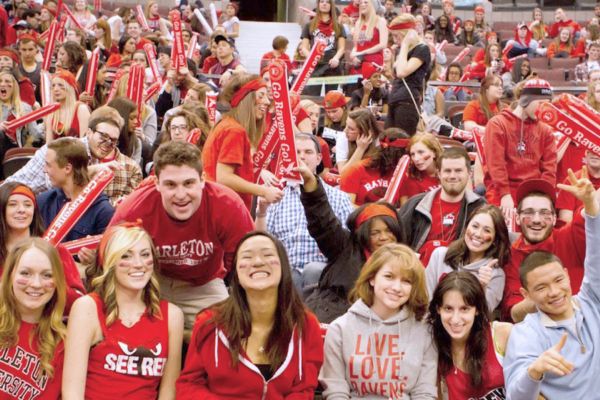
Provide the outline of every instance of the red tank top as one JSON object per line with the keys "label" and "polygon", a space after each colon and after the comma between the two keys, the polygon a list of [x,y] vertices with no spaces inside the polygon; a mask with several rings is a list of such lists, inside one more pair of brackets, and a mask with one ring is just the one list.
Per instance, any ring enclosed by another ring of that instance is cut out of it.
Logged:
{"label": "red tank top", "polygon": [[[379,44],[380,40],[380,33],[377,27],[374,28],[372,37],[369,41],[365,38],[366,24],[362,24],[361,31],[358,36],[358,40],[356,46],[359,52],[370,48],[375,46]],[[379,50],[381,51],[375,53],[369,54],[365,54],[362,59],[363,62],[367,61],[370,62],[375,63],[381,66],[383,65],[383,50]]]}
{"label": "red tank top", "polygon": [[449,400],[460,400],[471,399],[475,400],[498,399],[505,399],[504,379],[502,366],[500,364],[495,353],[494,345],[490,328],[487,330],[488,344],[483,364],[484,368],[482,372],[482,383],[478,388],[474,388],[471,383],[470,376],[466,373],[457,368],[452,369],[445,377],[445,379],[448,389]]}
{"label": "red tank top", "polygon": [[37,348],[37,342],[34,338],[30,346],[30,336],[37,325],[28,323],[22,321],[18,332],[19,336],[17,345],[9,348],[0,348],[0,400],[11,400],[15,399],[32,400],[57,400],[60,396],[64,351],[62,341],[56,348],[53,361],[54,373],[52,378],[41,374],[41,362]]}
{"label": "red tank top", "polygon": [[53,132],[54,138],[67,137],[71,137],[80,138],[80,130],[78,116],[78,111],[80,106],[86,106],[81,103],[77,102],[75,108],[75,109],[71,123],[71,125],[68,132],[64,132],[63,126],[62,122],[59,121],[57,129]]}
{"label": "red tank top", "polygon": [[97,313],[104,338],[90,349],[86,386],[85,398],[91,400],[113,400],[118,399],[137,400],[156,399],[168,355],[168,301],[160,301],[161,319],[152,317],[145,313],[136,324],[131,327],[125,327],[119,319],[107,327],[105,323],[106,319],[103,302],[97,294],[90,294],[96,303]]}

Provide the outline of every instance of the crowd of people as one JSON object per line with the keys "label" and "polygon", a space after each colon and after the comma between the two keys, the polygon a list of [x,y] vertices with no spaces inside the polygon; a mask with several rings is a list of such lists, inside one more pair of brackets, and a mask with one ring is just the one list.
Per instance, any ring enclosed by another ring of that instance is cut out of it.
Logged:
{"label": "crowd of people", "polygon": [[[15,0],[0,7],[0,160],[6,165],[29,150],[18,171],[0,170],[0,399],[175,399],[450,399],[536,399],[593,398],[600,387],[600,352],[600,251],[593,243],[600,238],[600,153],[558,133],[538,118],[538,110],[559,95],[535,59],[574,58],[572,76],[580,82],[590,124],[600,127],[600,5],[583,21],[575,22],[560,8],[550,24],[539,7],[507,37],[501,37],[482,6],[475,6],[472,19],[457,17],[452,0],[445,0],[436,19],[430,3],[417,1],[350,0],[340,7],[332,0],[315,0],[313,9],[303,9],[301,37],[297,49],[288,49],[291,38],[278,35],[261,58],[258,75],[244,67],[235,40],[249,34],[240,28],[239,2],[183,1],[173,7],[151,0],[139,7],[108,10],[98,1]],[[290,84],[320,42],[325,46],[311,77],[334,77],[321,86],[309,83],[301,93],[289,92],[292,126],[257,166],[266,138],[280,123],[281,103],[270,77],[274,65],[288,70]],[[112,179],[90,202],[56,246],[46,233],[67,219],[62,212],[89,195],[98,177],[110,172]],[[296,164],[282,175],[278,160],[280,147],[294,148]],[[14,123],[49,104],[55,107],[36,121]],[[445,46],[470,50],[469,57],[452,60]],[[461,106],[458,120],[448,112],[448,103]],[[285,179],[292,172],[302,179]]]}

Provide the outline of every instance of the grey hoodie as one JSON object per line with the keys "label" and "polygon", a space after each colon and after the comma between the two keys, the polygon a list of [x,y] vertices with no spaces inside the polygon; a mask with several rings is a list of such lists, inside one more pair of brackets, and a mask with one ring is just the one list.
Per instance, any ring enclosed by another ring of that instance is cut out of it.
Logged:
{"label": "grey hoodie", "polygon": [[404,308],[391,318],[383,321],[361,300],[357,300],[347,312],[329,325],[325,340],[325,357],[319,379],[324,388],[324,399],[436,399],[437,353],[432,343],[431,335],[425,323],[416,321],[413,315]]}
{"label": "grey hoodie", "polygon": [[[425,271],[426,275],[426,281],[429,298],[431,299],[434,291],[441,278],[445,275],[455,270],[443,261],[447,252],[447,247],[440,247],[435,249],[431,256],[427,267]],[[497,267],[493,269],[493,274],[485,290],[486,301],[490,312],[493,312],[500,303],[503,297],[503,293],[505,284],[505,274],[502,268]],[[477,277],[479,269],[484,266],[492,260],[491,258],[484,258],[480,260],[460,267],[459,270],[470,272]]]}

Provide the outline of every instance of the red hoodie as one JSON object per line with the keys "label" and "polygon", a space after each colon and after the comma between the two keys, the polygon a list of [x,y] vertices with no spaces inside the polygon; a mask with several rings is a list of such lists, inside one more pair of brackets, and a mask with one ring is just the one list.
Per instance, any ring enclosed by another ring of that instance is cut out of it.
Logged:
{"label": "red hoodie", "polygon": [[524,299],[519,290],[521,286],[519,275],[519,268],[525,257],[535,251],[545,251],[553,253],[561,260],[568,271],[573,295],[578,292],[582,282],[584,273],[585,242],[585,223],[580,207],[574,214],[573,220],[568,224],[560,228],[555,228],[550,236],[542,242],[534,244],[526,244],[521,235],[512,245],[510,262],[505,265],[504,270],[506,276],[502,308],[503,317],[507,320],[511,320],[510,311],[514,305]]}
{"label": "red hoodie", "polygon": [[[515,200],[516,190],[520,183],[529,179],[544,179],[556,186],[557,157],[555,140],[550,127],[542,122],[529,119],[521,120],[509,109],[505,109],[497,115],[491,118],[486,127],[484,150],[487,163],[486,183],[488,188],[487,199],[492,204],[499,205],[501,197],[510,193]],[[526,146],[522,154],[518,150],[518,144],[522,140]]]}
{"label": "red hoodie", "polygon": [[550,27],[549,32],[549,36],[550,38],[554,38],[559,35],[561,28],[566,27],[572,28],[572,35],[573,35],[578,32],[581,28],[581,26],[576,22],[570,19],[569,19],[565,21],[560,21],[553,23]]}
{"label": "red hoodie", "polygon": [[295,329],[285,359],[267,382],[256,365],[241,351],[237,366],[233,369],[227,335],[212,322],[214,311],[210,309],[199,314],[194,326],[184,368],[177,382],[177,400],[256,400],[260,399],[277,400],[306,400],[313,399],[318,380],[318,374],[323,361],[323,342],[319,322],[313,314],[307,311],[304,328],[301,336]]}

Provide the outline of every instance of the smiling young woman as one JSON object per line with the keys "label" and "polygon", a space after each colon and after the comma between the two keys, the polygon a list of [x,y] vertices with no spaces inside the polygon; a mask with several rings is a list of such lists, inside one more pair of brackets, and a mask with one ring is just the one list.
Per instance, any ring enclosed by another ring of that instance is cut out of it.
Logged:
{"label": "smiling young woman", "polygon": [[319,323],[315,316],[306,310],[292,282],[291,269],[285,249],[281,242],[267,233],[256,231],[244,236],[238,244],[235,254],[235,269],[230,286],[230,297],[198,315],[193,331],[185,366],[177,383],[177,400],[254,398],[258,399],[311,398],[317,385],[317,377],[323,358],[323,348]]}
{"label": "smiling young woman", "polygon": [[151,239],[147,232],[140,227],[129,225],[115,226],[106,231],[99,246],[98,263],[101,269],[91,280],[93,293],[76,300],[69,317],[68,336],[65,348],[65,373],[63,379],[62,399],[84,399],[112,400],[128,392],[128,399],[138,400],[153,398],[175,400],[175,381],[180,371],[183,328],[183,314],[178,308],[164,300],[160,300],[159,286],[155,273],[158,258]]}

